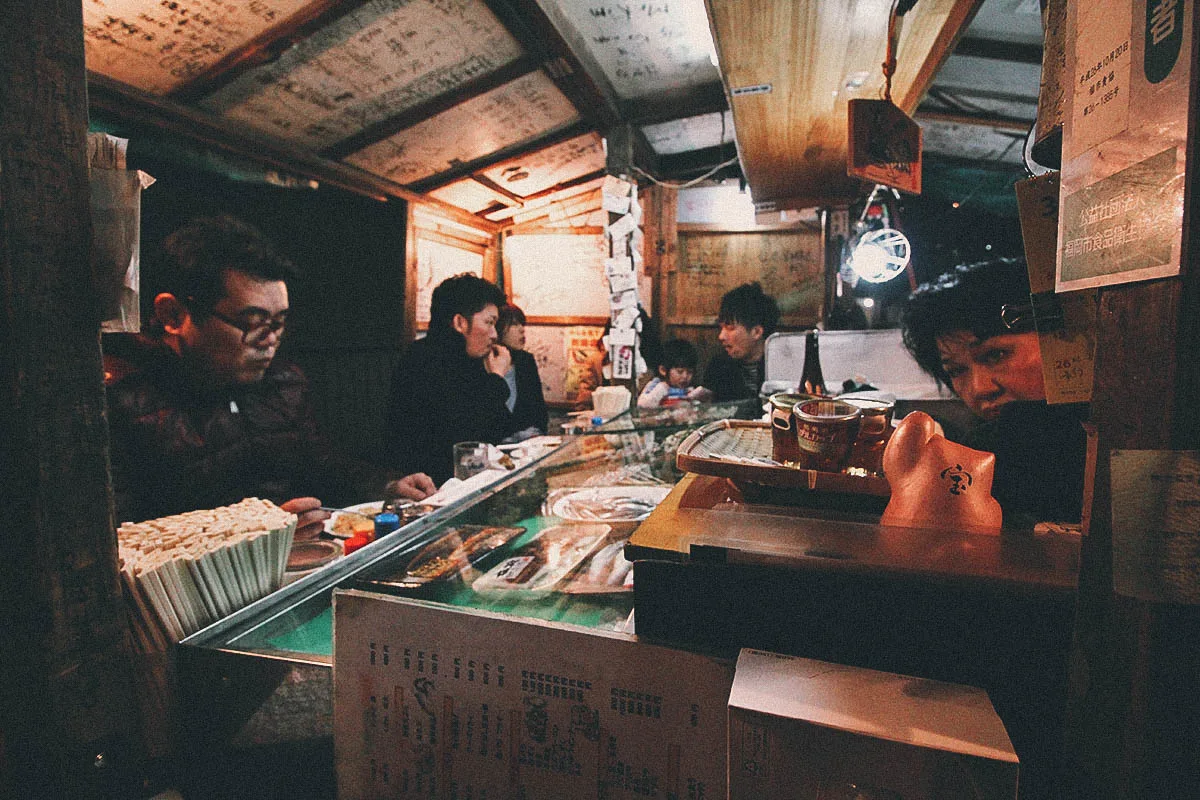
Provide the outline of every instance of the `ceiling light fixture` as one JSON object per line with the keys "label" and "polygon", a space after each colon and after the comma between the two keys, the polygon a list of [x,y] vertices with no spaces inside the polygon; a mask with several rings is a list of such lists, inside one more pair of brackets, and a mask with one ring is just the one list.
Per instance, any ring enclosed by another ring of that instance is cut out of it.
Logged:
{"label": "ceiling light fixture", "polygon": [[898,228],[899,220],[892,201],[898,197],[895,190],[877,184],[865,202],[861,216],[853,227],[854,233],[847,245],[839,276],[853,287],[861,280],[873,284],[884,283],[909,270],[909,283],[915,289],[915,283],[910,271],[911,245],[907,238]]}
{"label": "ceiling light fixture", "polygon": [[869,283],[884,283],[894,278],[903,272],[911,261],[911,246],[906,236],[900,231],[890,228],[883,228],[866,232],[859,240],[850,254],[850,266],[856,275]]}

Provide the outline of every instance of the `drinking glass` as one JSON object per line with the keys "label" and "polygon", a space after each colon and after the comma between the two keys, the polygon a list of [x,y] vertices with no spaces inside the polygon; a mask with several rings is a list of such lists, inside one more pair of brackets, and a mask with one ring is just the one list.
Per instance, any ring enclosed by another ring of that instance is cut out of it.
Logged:
{"label": "drinking glass", "polygon": [[488,444],[483,442],[461,442],[453,445],[454,478],[465,480],[485,470],[488,465]]}

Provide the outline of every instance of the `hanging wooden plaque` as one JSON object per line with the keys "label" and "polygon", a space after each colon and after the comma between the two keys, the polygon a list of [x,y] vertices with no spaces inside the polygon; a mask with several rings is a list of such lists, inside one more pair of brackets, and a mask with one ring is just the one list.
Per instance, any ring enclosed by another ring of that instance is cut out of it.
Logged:
{"label": "hanging wooden plaque", "polygon": [[879,184],[887,185],[911,194],[921,194],[921,173],[922,130],[916,122],[890,101],[882,100],[853,99],[849,101],[849,149],[848,174]]}

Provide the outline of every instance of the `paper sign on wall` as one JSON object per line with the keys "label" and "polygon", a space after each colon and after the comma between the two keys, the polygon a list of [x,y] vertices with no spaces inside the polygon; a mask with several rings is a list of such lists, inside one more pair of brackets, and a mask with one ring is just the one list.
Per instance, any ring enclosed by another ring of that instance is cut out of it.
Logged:
{"label": "paper sign on wall", "polygon": [[1068,94],[1064,121],[1056,287],[1059,292],[1171,276],[1180,273],[1190,84],[1194,66],[1193,17],[1195,4],[1157,0],[1099,0],[1068,4],[1067,65],[1073,88]]}
{"label": "paper sign on wall", "polygon": [[1113,588],[1117,594],[1150,602],[1200,604],[1200,455],[1195,451],[1113,451],[1111,459],[1113,546]]}

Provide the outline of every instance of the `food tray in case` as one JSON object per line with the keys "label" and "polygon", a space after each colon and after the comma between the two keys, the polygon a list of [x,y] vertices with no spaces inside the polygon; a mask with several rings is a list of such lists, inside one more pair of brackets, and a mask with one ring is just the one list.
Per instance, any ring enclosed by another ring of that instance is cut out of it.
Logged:
{"label": "food tray in case", "polygon": [[682,471],[728,478],[736,482],[821,492],[867,495],[885,497],[890,496],[890,488],[886,478],[875,476],[861,476],[841,472],[837,473],[783,466],[772,461],[772,431],[769,423],[760,421],[720,420],[699,428],[680,444],[676,459],[677,467]]}

